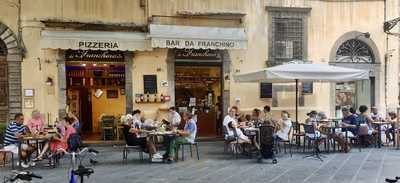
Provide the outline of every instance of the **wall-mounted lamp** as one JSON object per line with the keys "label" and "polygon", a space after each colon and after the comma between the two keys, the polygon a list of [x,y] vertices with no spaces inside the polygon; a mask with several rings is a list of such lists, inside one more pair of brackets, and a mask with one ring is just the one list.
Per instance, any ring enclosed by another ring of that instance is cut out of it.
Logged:
{"label": "wall-mounted lamp", "polygon": [[53,84],[53,79],[49,77],[48,77],[45,83],[46,83],[47,86],[52,86]]}
{"label": "wall-mounted lamp", "polygon": [[366,37],[364,38],[369,39],[371,36],[369,32],[364,32],[366,33],[362,33],[356,36],[355,39],[357,39],[361,37]]}

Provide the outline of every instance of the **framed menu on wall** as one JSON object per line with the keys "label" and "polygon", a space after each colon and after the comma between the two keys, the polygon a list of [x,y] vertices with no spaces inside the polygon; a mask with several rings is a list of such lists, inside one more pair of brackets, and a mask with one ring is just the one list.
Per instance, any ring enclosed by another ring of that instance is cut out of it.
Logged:
{"label": "framed menu on wall", "polygon": [[305,94],[312,94],[313,92],[313,82],[303,82],[302,85],[302,93]]}
{"label": "framed menu on wall", "polygon": [[272,98],[272,93],[273,95],[272,88],[272,83],[261,83],[260,86],[260,98]]}
{"label": "framed menu on wall", "polygon": [[148,94],[146,93],[152,94],[156,94],[157,92],[157,75],[143,75],[144,87],[144,94]]}

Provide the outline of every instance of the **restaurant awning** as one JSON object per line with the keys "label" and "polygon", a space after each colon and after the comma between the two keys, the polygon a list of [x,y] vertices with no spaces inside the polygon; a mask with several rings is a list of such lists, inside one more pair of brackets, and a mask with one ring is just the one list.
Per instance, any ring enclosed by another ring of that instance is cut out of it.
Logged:
{"label": "restaurant awning", "polygon": [[97,31],[61,31],[45,30],[41,32],[41,48],[46,49],[59,49],[94,50],[103,50],[136,51],[143,51],[152,50],[150,42],[146,37],[146,33],[132,32],[119,32]]}
{"label": "restaurant awning", "polygon": [[246,34],[244,28],[234,28],[212,27],[184,26],[162,25],[150,24],[150,31],[151,43],[153,48],[174,48],[203,49],[247,49],[247,41]]}

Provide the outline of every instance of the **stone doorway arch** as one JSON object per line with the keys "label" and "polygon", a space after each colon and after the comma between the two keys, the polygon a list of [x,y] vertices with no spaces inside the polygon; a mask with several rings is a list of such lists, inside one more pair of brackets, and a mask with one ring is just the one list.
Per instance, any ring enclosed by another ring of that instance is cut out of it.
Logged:
{"label": "stone doorway arch", "polygon": [[0,122],[6,122],[12,118],[16,113],[20,113],[22,110],[22,97],[21,74],[22,50],[16,35],[14,33],[9,27],[5,25],[0,22],[0,98]]}
{"label": "stone doorway arch", "polygon": [[[338,109],[338,102],[340,98],[347,98],[346,101],[352,98],[353,102],[347,106],[356,107],[360,105],[365,105],[372,106],[380,103],[380,97],[379,99],[380,92],[379,87],[382,82],[382,79],[380,75],[381,63],[379,50],[374,41],[368,36],[366,37],[364,33],[357,31],[352,31],[342,35],[334,44],[330,53],[330,64],[350,68],[368,70],[370,74],[370,81],[365,81],[342,83],[342,86],[334,84],[331,85],[331,98],[334,103],[336,103],[336,109]],[[353,96],[348,96],[344,97],[343,93],[353,93]]]}

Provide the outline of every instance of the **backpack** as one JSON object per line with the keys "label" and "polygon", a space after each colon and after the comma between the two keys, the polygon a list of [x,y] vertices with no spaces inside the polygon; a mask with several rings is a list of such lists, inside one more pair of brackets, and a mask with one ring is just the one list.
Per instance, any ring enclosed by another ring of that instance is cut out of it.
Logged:
{"label": "backpack", "polygon": [[74,152],[79,151],[77,150],[81,147],[82,143],[80,135],[78,133],[74,133],[73,135],[72,133],[68,140],[68,149],[70,152]]}

